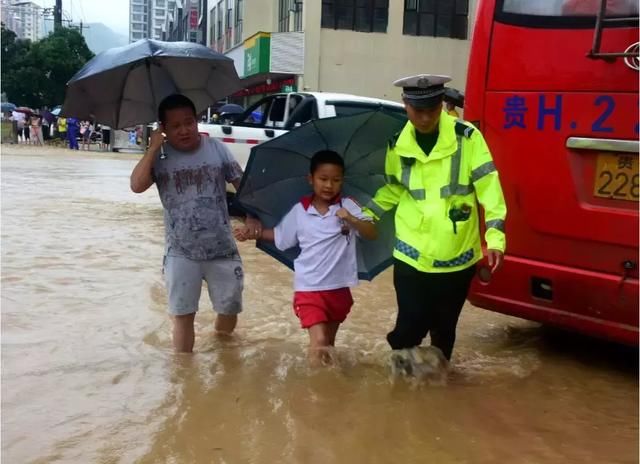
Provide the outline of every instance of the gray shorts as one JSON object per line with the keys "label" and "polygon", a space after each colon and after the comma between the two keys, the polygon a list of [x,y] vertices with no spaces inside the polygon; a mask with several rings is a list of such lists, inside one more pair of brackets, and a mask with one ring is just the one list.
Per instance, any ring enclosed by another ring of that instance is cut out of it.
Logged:
{"label": "gray shorts", "polygon": [[215,311],[220,314],[229,315],[234,315],[242,312],[242,295],[244,278],[241,260],[239,256],[227,257],[206,261],[196,261],[184,257],[167,255],[164,259],[163,272],[168,293],[169,307],[169,313],[173,315],[184,315],[193,313],[198,311],[198,305],[201,293],[203,279],[207,284],[209,296]]}

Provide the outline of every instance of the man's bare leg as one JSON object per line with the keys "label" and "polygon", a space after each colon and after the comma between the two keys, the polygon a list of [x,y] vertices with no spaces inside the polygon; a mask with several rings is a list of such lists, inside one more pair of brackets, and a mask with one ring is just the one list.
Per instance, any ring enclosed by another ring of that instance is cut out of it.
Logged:
{"label": "man's bare leg", "polygon": [[173,329],[173,343],[176,352],[191,353],[193,349],[195,337],[194,322],[196,313],[185,315],[173,317],[174,324]]}
{"label": "man's bare leg", "polygon": [[235,328],[237,324],[238,315],[230,315],[218,314],[214,326],[216,334],[220,335],[227,336],[231,335]]}

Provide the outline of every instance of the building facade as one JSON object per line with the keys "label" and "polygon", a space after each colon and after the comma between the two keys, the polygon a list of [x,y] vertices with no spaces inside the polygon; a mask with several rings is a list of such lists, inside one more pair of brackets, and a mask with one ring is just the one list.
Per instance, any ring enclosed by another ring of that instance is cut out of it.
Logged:
{"label": "building facade", "polygon": [[161,36],[162,40],[173,41],[186,41],[205,44],[207,18],[204,12],[206,12],[208,0],[177,0],[167,2],[167,11]]}
{"label": "building facade", "polygon": [[173,21],[171,15],[176,8],[176,4],[180,4],[180,0],[130,0],[129,5],[129,41],[132,42],[145,38],[149,38],[159,40],[166,40],[168,36],[168,32]]}
{"label": "building facade", "polygon": [[394,100],[400,100],[400,90],[391,84],[398,78],[419,73],[448,74],[454,79],[450,85],[461,90],[465,86],[470,40],[477,0],[208,0],[207,10],[208,26],[206,33],[206,45],[234,59],[239,74],[249,86],[244,103],[255,99],[252,95],[292,89],[314,91],[342,92]]}
{"label": "building facade", "polygon": [[43,8],[35,3],[27,1],[11,0],[2,0],[0,11],[1,19],[7,28],[15,32],[18,38],[34,41],[40,40],[46,36],[44,12]]}

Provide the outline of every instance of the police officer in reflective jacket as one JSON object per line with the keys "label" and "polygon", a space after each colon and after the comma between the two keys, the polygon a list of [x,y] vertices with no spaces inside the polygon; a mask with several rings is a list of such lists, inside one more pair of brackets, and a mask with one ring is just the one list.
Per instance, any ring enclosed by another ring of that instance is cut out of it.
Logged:
{"label": "police officer in reflective jacket", "polygon": [[506,245],[505,232],[506,207],[497,171],[486,143],[480,131],[471,124],[443,112],[444,84],[452,80],[446,76],[422,74],[398,80],[393,84],[403,89],[402,96],[409,120],[401,132],[389,143],[385,165],[387,181],[367,206],[369,213],[377,219],[395,207],[394,285],[397,297],[398,310],[395,328],[386,336],[391,348],[397,350],[419,346],[429,333],[432,345],[440,349],[449,361],[454,345],[457,322],[478,262],[484,256],[481,245],[479,205],[484,209],[485,238],[489,265],[493,273],[501,266]]}

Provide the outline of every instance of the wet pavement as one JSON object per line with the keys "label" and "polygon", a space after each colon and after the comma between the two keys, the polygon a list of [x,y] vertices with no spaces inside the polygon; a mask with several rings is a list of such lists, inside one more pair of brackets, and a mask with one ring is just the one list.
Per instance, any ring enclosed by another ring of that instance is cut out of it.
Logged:
{"label": "wet pavement", "polygon": [[195,355],[173,355],[162,275],[163,231],[162,210],[154,187],[140,196],[129,192],[128,177],[139,156],[8,146],[3,144],[1,158],[2,308],[2,461],[9,463],[441,463],[638,463],[638,351],[542,327],[537,324],[469,307],[463,310],[450,380],[446,388],[390,381],[385,334],[393,325],[395,306],[390,271],[354,290],[355,308],[337,336],[337,367],[310,370],[305,359],[306,337],[291,310],[292,273],[249,243],[239,245],[246,271],[245,309],[235,338],[220,341],[212,333],[213,314],[204,292],[197,320]]}

